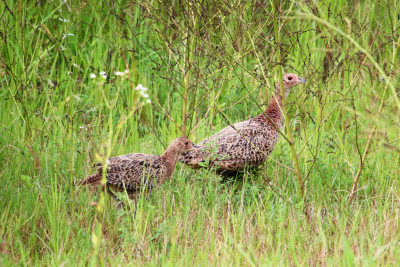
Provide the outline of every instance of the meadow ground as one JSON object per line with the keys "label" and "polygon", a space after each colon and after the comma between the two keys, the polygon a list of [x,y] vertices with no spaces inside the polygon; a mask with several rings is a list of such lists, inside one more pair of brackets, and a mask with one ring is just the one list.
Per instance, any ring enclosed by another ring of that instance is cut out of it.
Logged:
{"label": "meadow ground", "polygon": [[[6,1],[0,2],[0,208],[0,265],[67,265],[174,265],[216,266],[237,265],[321,265],[325,266],[374,265],[394,265],[400,261],[399,206],[400,202],[399,91],[400,4],[395,0],[373,1],[160,1]],[[184,133],[196,143],[229,123],[244,120],[261,112],[272,95],[274,85],[281,71],[297,73],[309,82],[293,89],[286,102],[286,127],[269,161],[258,170],[227,181],[210,170],[192,170],[179,163],[172,178],[147,198],[140,198],[135,214],[130,207],[117,208],[115,202],[102,192],[75,187],[73,183],[92,172],[91,165],[112,156],[135,152],[160,154],[171,140]],[[306,189],[301,193],[298,177],[292,169],[297,169]]]}

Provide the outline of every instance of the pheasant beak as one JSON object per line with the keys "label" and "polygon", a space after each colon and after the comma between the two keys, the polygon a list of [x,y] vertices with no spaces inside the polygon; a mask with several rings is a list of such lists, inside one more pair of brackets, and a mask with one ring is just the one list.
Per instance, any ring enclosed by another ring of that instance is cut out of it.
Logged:
{"label": "pheasant beak", "polygon": [[199,148],[201,146],[195,145],[191,146],[194,148]]}
{"label": "pheasant beak", "polygon": [[306,83],[306,80],[300,77],[299,76],[299,81],[300,79],[299,83]]}

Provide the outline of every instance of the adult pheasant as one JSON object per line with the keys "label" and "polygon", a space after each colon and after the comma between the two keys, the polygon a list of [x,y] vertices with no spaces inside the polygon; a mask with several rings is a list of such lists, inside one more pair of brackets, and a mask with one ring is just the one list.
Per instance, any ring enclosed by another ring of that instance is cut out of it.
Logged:
{"label": "adult pheasant", "polygon": [[[266,160],[276,145],[279,135],[278,129],[282,127],[282,122],[283,116],[281,111],[282,107],[282,102],[279,81],[276,86],[276,92],[265,112],[252,119],[236,123],[225,128],[201,142],[195,147],[183,153],[178,160],[194,168],[200,167],[202,162],[206,162],[209,166],[213,166],[220,171],[238,171],[243,169],[247,166],[257,166]],[[303,79],[295,74],[283,74],[283,84],[285,93],[285,97],[289,94],[290,88],[298,84],[307,82]]]}
{"label": "adult pheasant", "polygon": [[[108,167],[106,173],[106,187],[113,192],[123,192],[125,189],[131,199],[135,199],[142,189],[147,192],[165,182],[173,173],[178,159],[182,152],[192,148],[193,144],[191,141],[184,137],[180,137],[173,141],[166,150],[162,156],[136,153],[110,158],[108,161]],[[98,163],[93,166],[97,167],[97,173],[89,176],[85,179],[77,183],[77,185],[101,185],[103,165]]]}

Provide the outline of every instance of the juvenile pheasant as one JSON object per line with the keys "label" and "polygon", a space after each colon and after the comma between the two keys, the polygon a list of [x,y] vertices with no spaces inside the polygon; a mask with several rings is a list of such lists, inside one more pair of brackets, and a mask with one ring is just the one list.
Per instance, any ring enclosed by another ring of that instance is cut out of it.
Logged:
{"label": "juvenile pheasant", "polygon": [[[173,174],[178,158],[182,152],[190,149],[194,144],[184,136],[176,139],[171,143],[162,156],[136,153],[110,158],[108,161],[108,167],[106,173],[106,185],[108,190],[114,192],[122,192],[126,189],[128,194],[131,199],[135,199],[142,189],[148,193],[154,188],[162,184]],[[97,173],[89,176],[85,179],[79,182],[77,185],[100,185],[102,178],[102,169],[103,167],[101,163],[98,163],[93,166],[97,167]]]}
{"label": "juvenile pheasant", "polygon": [[[207,162],[220,171],[238,171],[243,169],[247,166],[257,166],[266,160],[276,145],[279,135],[279,130],[282,126],[282,121],[283,117],[281,112],[282,102],[279,81],[276,86],[276,93],[265,112],[252,119],[236,123],[225,128],[201,142],[195,147],[181,155],[179,160],[188,165],[195,168],[199,167],[201,162]],[[286,98],[292,86],[307,82],[295,74],[283,74],[283,84]]]}

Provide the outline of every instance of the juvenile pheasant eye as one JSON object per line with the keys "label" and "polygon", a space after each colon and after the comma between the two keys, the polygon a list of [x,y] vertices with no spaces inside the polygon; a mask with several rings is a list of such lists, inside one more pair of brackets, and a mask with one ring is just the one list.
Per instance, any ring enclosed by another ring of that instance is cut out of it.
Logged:
{"label": "juvenile pheasant eye", "polygon": [[292,77],[290,76],[289,75],[288,80],[292,80]]}

